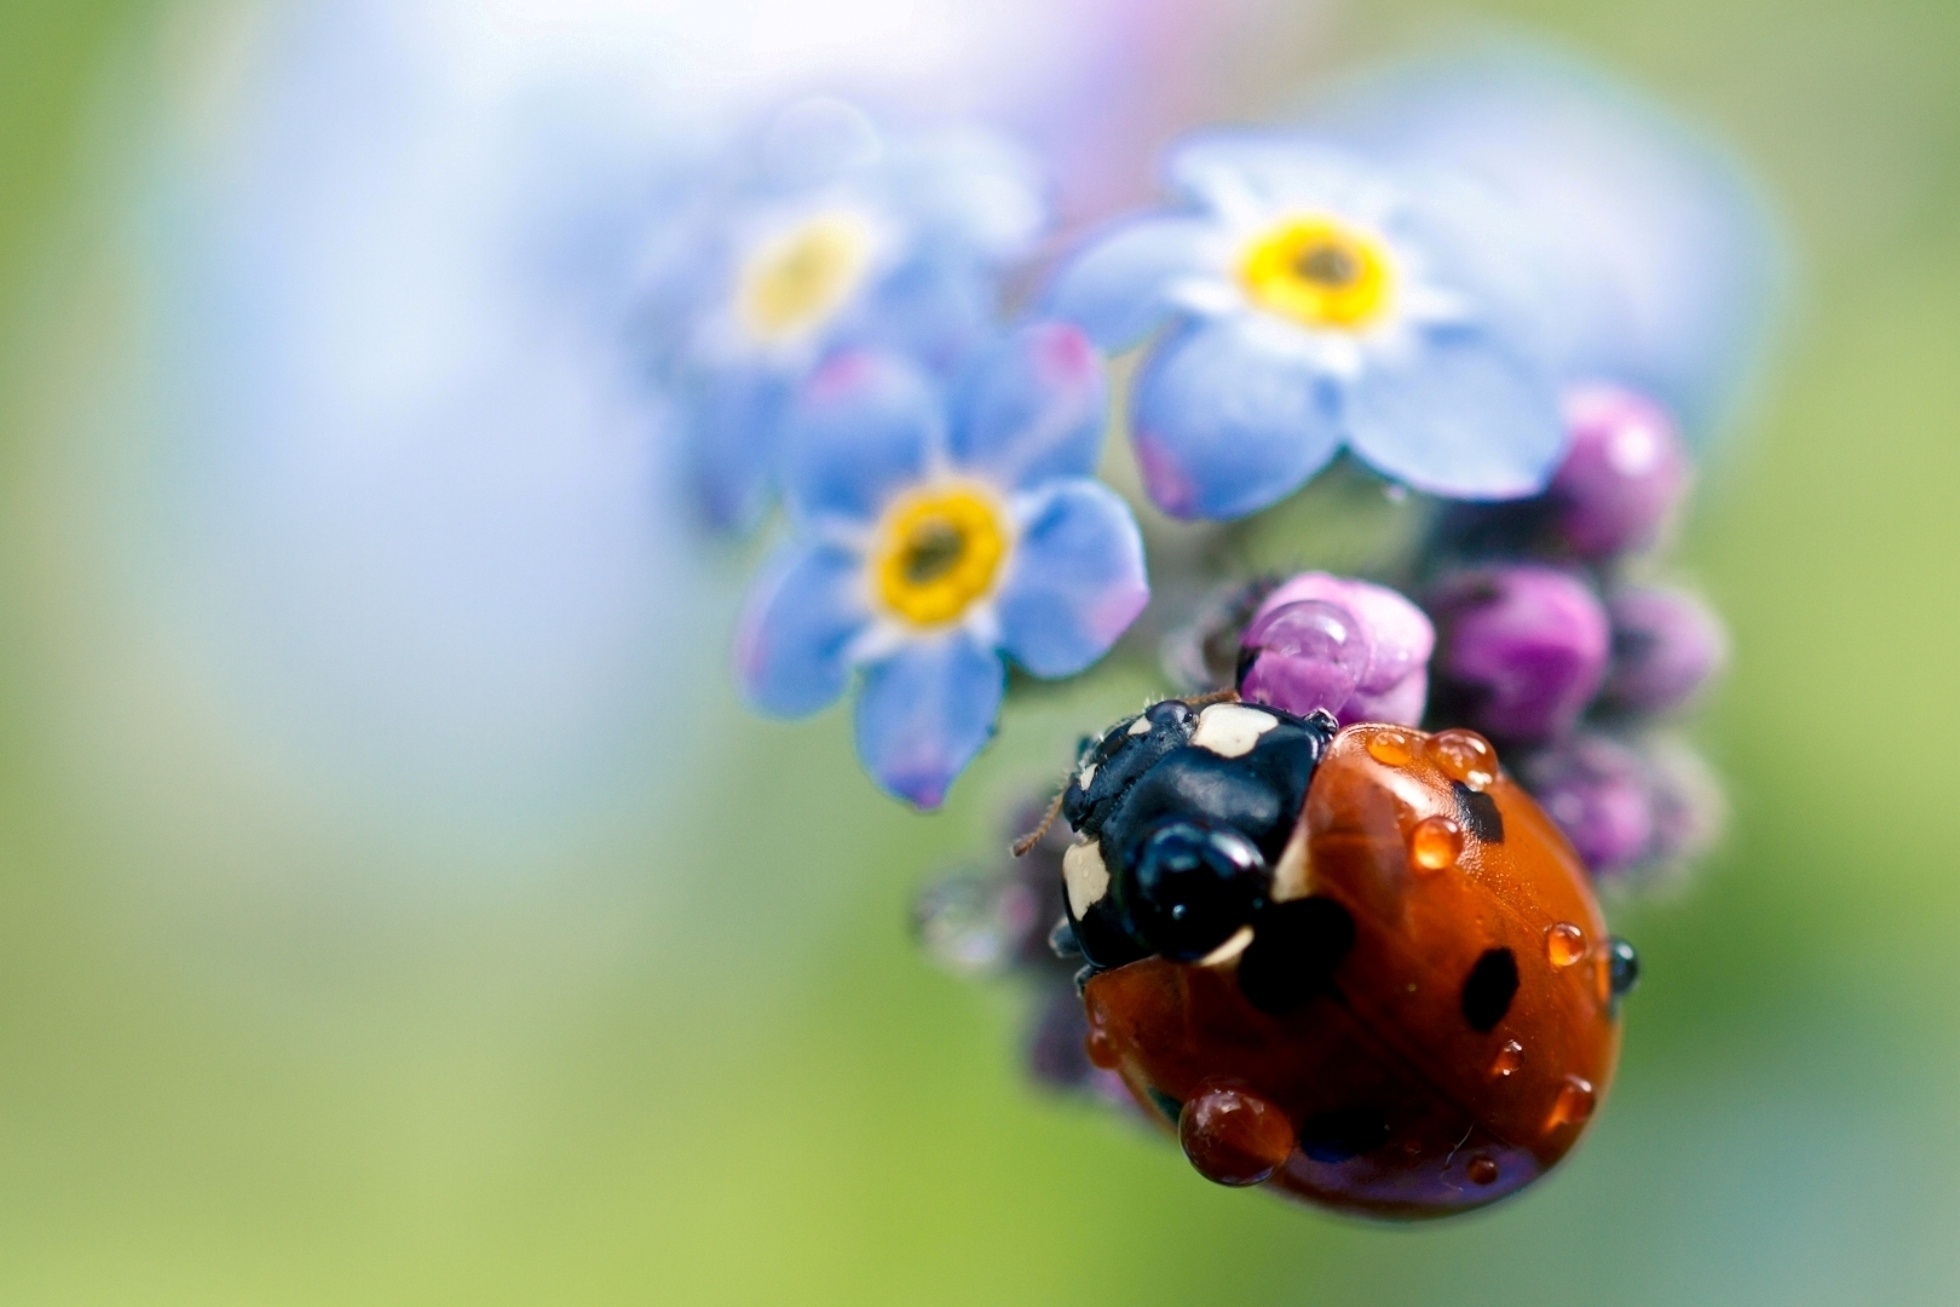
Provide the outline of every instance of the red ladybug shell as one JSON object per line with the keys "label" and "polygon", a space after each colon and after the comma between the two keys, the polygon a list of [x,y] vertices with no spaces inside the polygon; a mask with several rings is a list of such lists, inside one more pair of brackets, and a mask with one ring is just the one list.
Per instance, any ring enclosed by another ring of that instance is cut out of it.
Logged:
{"label": "red ladybug shell", "polygon": [[[1557,1163],[1581,1136],[1614,1071],[1620,1041],[1606,929],[1582,865],[1566,840],[1528,795],[1500,772],[1490,746],[1474,734],[1367,725],[1341,731],[1315,773],[1290,844],[1275,871],[1274,902],[1317,897],[1332,917],[1352,917],[1339,958],[1299,1005],[1277,1014],[1254,1007],[1238,981],[1250,929],[1197,964],[1150,958],[1096,974],[1084,989],[1091,1059],[1119,1072],[1139,1101],[1178,1120],[1184,1150],[1201,1172],[1223,1183],[1264,1183],[1320,1206],[1383,1217],[1436,1217],[1478,1207],[1519,1190]],[[1274,949],[1259,959],[1271,971]]]}

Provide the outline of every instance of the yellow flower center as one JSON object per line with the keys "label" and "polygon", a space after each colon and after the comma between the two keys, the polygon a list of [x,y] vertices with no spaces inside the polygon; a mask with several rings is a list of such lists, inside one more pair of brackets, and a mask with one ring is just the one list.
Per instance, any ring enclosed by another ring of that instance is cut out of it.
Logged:
{"label": "yellow flower center", "polygon": [[878,596],[889,611],[915,626],[930,627],[955,622],[993,588],[1010,547],[1009,533],[995,504],[981,492],[970,488],[924,490],[901,499],[888,510],[881,525],[873,566]]}
{"label": "yellow flower center", "polygon": [[1376,238],[1331,219],[1316,217],[1291,218],[1254,239],[1245,253],[1240,272],[1242,283],[1255,305],[1310,327],[1361,330],[1374,322],[1388,309],[1394,286],[1394,272],[1388,253]]}
{"label": "yellow flower center", "polygon": [[750,255],[738,276],[737,312],[745,328],[757,339],[775,342],[806,334],[824,325],[857,293],[869,269],[873,251],[872,233],[863,219],[848,213],[819,214],[791,230],[763,242]]}

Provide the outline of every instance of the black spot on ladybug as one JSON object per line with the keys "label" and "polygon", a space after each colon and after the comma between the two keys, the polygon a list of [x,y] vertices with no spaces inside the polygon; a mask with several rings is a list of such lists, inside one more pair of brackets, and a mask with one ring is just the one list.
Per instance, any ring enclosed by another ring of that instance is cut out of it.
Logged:
{"label": "black spot on ladybug", "polygon": [[1296,1010],[1329,986],[1333,972],[1355,944],[1355,920],[1346,908],[1331,898],[1315,896],[1269,905],[1253,920],[1254,936],[1238,963],[1238,984],[1250,1005],[1273,1016]]}
{"label": "black spot on ladybug", "polygon": [[1302,1122],[1297,1132],[1298,1147],[1311,1160],[1322,1163],[1341,1163],[1380,1148],[1389,1138],[1389,1126],[1379,1113],[1371,1109],[1358,1107],[1318,1113]]}
{"label": "black spot on ladybug", "polygon": [[1514,954],[1507,948],[1493,948],[1484,952],[1474,965],[1464,983],[1461,996],[1461,1008],[1465,1019],[1472,1029],[1483,1033],[1491,1030],[1506,1014],[1519,986],[1519,975]]}
{"label": "black spot on ladybug", "polygon": [[1610,939],[1608,954],[1609,964],[1609,983],[1612,1010],[1617,1017],[1619,1001],[1635,988],[1640,976],[1640,963],[1636,952],[1631,944],[1623,938],[1615,936]]}
{"label": "black spot on ladybug", "polygon": [[1174,1128],[1179,1122],[1183,1105],[1176,1099],[1153,1086],[1147,1088],[1146,1092],[1152,1103]]}
{"label": "black spot on ladybug", "polygon": [[1472,789],[1461,781],[1453,781],[1452,785],[1461,824],[1483,843],[1502,843],[1505,837],[1503,817],[1496,801],[1490,794]]}

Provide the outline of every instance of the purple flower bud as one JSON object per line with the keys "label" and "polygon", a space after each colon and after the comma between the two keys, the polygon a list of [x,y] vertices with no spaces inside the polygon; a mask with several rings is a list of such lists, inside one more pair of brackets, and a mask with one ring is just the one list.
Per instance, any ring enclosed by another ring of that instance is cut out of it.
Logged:
{"label": "purple flower bud", "polygon": [[1602,697],[1616,711],[1659,715],[1687,704],[1727,660],[1727,635],[1718,617],[1703,601],[1685,592],[1664,588],[1630,587],[1614,593],[1607,604],[1612,628],[1612,656]]}
{"label": "purple flower bud", "polygon": [[1076,1090],[1088,1087],[1098,1070],[1089,1060],[1086,1048],[1089,1027],[1083,1005],[1071,983],[1054,987],[1037,1010],[1027,1035],[1024,1054],[1028,1071],[1037,1083],[1053,1089]]}
{"label": "purple flower bud", "polygon": [[1428,617],[1405,597],[1386,587],[1322,573],[1304,573],[1279,586],[1259,607],[1242,640],[1240,691],[1245,698],[1304,715],[1319,708],[1334,713],[1344,725],[1360,721],[1417,724],[1427,701],[1428,663],[1436,639]]}
{"label": "purple flower bud", "polygon": [[1604,736],[1578,734],[1526,758],[1519,768],[1520,779],[1572,843],[1578,855],[1595,876],[1606,877],[1622,874],[1646,862],[1654,849],[1656,825],[1647,770],[1636,752]]}
{"label": "purple flower bud", "polygon": [[1347,608],[1319,600],[1302,600],[1267,611],[1245,635],[1243,668],[1238,690],[1245,701],[1278,707],[1301,716],[1320,710],[1337,714],[1352,698],[1371,658],[1371,640]]}
{"label": "purple flower bud", "polygon": [[1145,1114],[1118,1073],[1091,1064],[1086,1047],[1089,1028],[1084,1006],[1071,978],[1048,986],[1024,1040],[1025,1065],[1033,1081],[1044,1088],[1065,1093],[1082,1094],[1124,1114],[1154,1124],[1159,1119],[1154,1112]]}
{"label": "purple flower bud", "polygon": [[1580,733],[1526,757],[1517,770],[1520,779],[1566,835],[1593,874],[1608,879],[1683,864],[1704,854],[1715,840],[1723,823],[1724,807],[1719,783],[1699,756],[1676,740],[1647,740],[1633,746],[1598,734]]}
{"label": "purple flower bud", "polygon": [[1433,594],[1429,607],[1443,633],[1438,667],[1452,715],[1493,738],[1508,741],[1539,741],[1569,731],[1599,690],[1607,665],[1610,638],[1607,616],[1590,586],[1575,575],[1545,566],[1518,564],[1469,569],[1450,576]]}
{"label": "purple flower bud", "polygon": [[1698,753],[1678,739],[1662,737],[1645,740],[1642,750],[1653,789],[1655,837],[1652,859],[1660,864],[1679,864],[1695,860],[1707,854],[1720,838],[1728,817],[1726,798],[1719,777]]}
{"label": "purple flower bud", "polygon": [[1570,390],[1563,405],[1572,444],[1547,493],[1553,528],[1571,550],[1582,558],[1599,559],[1651,547],[1688,487],[1691,464],[1673,421],[1658,405],[1630,391],[1607,385],[1589,385]]}

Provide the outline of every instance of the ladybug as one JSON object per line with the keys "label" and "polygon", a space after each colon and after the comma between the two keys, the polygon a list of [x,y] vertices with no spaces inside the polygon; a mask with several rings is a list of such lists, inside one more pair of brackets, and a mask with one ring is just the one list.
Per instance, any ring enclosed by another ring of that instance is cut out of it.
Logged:
{"label": "ladybug", "polygon": [[1323,1207],[1388,1219],[1430,1218],[1480,1207],[1523,1188],[1556,1164],[1582,1135],[1611,1079],[1619,1050],[1619,1003],[1638,976],[1634,951],[1608,934],[1581,861],[1553,823],[1500,768],[1491,745],[1473,732],[1338,723],[1239,702],[1166,700],[1086,743],[1060,803],[1078,838],[1062,859],[1067,929],[1055,937],[1088,964],[1078,976],[1092,1062],[1118,1073],[1141,1105],[1174,1128],[1193,1167],[1221,1185],[1262,1184]]}

